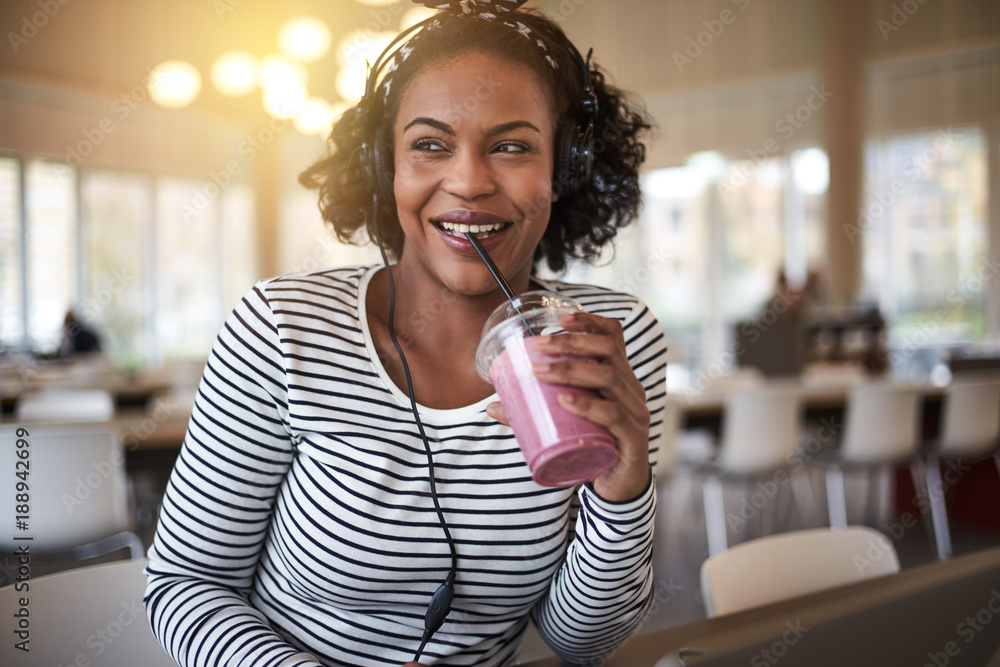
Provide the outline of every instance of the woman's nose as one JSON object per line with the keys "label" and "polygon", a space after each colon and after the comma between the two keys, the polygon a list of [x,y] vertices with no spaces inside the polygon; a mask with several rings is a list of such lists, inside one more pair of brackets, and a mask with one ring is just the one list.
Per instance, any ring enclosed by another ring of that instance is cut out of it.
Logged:
{"label": "woman's nose", "polygon": [[464,199],[475,199],[495,193],[497,188],[494,172],[488,157],[474,150],[459,150],[454,158],[448,162],[447,173],[443,183],[443,189],[448,193]]}

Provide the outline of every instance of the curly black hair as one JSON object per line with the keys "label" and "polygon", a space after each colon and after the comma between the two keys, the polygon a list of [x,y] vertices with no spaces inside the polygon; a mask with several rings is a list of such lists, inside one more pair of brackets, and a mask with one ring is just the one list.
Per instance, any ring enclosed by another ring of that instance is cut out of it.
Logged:
{"label": "curly black hair", "polygon": [[[499,21],[444,13],[438,14],[433,30],[424,28],[406,42],[410,54],[404,59],[396,58],[387,95],[384,78],[363,113],[350,108],[334,126],[328,138],[328,153],[299,176],[300,183],[319,192],[319,206],[323,219],[330,224],[340,240],[361,245],[374,239],[371,204],[373,192],[367,186],[357,154],[363,142],[370,146],[378,133],[392,161],[391,132],[405,87],[422,67],[473,51],[484,52],[531,67],[547,90],[557,128],[563,123],[581,124],[583,88],[580,60],[562,29],[539,12],[524,8],[503,15],[505,20],[522,22],[547,45],[546,51],[531,45],[519,31]],[[638,170],[646,155],[640,136],[651,127],[644,109],[620,90],[606,82],[602,69],[592,64],[590,75],[599,110],[594,123],[594,156],[591,177],[580,189],[569,189],[556,173],[552,182],[558,198],[552,205],[550,220],[533,258],[535,268],[544,260],[553,272],[563,271],[569,259],[596,260],[604,246],[637,215],[640,202]],[[404,239],[393,201],[380,196],[378,204],[379,232],[390,256],[399,258]],[[554,69],[547,58],[558,63]]]}

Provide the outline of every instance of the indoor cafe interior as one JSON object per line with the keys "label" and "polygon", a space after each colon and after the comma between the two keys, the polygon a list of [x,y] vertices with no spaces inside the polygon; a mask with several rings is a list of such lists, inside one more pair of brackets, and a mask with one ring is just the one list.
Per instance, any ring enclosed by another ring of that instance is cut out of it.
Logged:
{"label": "indoor cafe interior", "polygon": [[[642,625],[603,665],[854,664],[1000,665],[1000,221],[1000,2],[985,0],[530,0],[602,67],[611,83],[637,96],[653,122],[640,172],[641,209],[596,261],[540,275],[632,293],[648,306],[667,337],[666,407],[657,423],[651,605]],[[363,96],[369,66],[398,34],[436,11],[404,0],[142,0],[6,0],[0,4],[0,527],[0,663],[7,665],[173,665],[151,633],[142,606],[145,567],[169,478],[183,443],[209,352],[229,313],[257,281],[275,276],[382,262],[377,246],[342,243],[322,221],[315,194],[297,179],[322,153],[333,124]],[[562,664],[531,625],[515,664]]]}

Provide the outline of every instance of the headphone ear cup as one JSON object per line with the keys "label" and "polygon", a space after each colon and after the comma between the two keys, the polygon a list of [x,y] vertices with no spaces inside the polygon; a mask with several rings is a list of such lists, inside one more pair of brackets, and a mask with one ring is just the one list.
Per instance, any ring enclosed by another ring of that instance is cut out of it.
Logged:
{"label": "headphone ear cup", "polygon": [[578,188],[577,177],[574,163],[573,146],[576,139],[576,129],[574,124],[569,122],[563,122],[558,129],[556,139],[554,159],[555,164],[553,188],[557,195],[568,194]]}
{"label": "headphone ear cup", "polygon": [[390,205],[395,205],[394,188],[394,164],[390,131],[385,125],[380,125],[376,130],[372,150],[372,169],[375,183],[373,184],[376,189],[380,201]]}

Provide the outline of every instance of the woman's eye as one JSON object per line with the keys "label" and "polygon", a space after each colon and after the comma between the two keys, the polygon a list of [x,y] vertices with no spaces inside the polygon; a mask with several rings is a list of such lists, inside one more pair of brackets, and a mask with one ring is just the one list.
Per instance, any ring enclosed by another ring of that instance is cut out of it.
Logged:
{"label": "woman's eye", "polygon": [[526,144],[516,141],[504,141],[497,145],[494,150],[497,152],[513,154],[520,154],[530,152],[531,148]]}
{"label": "woman's eye", "polygon": [[436,140],[426,139],[418,139],[410,144],[411,150],[430,153],[441,152],[445,150]]}

